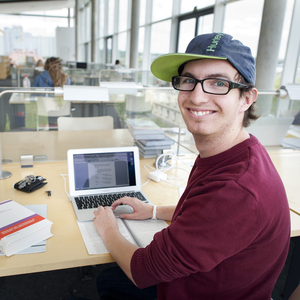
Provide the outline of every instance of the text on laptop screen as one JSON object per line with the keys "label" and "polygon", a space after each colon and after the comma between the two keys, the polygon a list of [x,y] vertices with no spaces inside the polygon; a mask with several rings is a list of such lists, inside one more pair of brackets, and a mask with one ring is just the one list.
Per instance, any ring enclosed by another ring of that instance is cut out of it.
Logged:
{"label": "text on laptop screen", "polygon": [[134,153],[130,150],[129,152],[107,153],[76,154],[74,154],[73,161],[74,162],[75,186],[75,191],[116,187],[131,186],[136,185],[134,158]]}

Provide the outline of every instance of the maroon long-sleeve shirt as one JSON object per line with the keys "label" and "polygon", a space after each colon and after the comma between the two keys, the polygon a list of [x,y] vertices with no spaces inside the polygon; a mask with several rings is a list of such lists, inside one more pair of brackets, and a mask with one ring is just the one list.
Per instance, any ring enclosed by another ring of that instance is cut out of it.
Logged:
{"label": "maroon long-sleeve shirt", "polygon": [[285,262],[289,246],[290,230],[290,217],[287,199],[283,184],[270,158],[265,149],[254,136],[228,150],[212,157],[204,158],[198,157],[191,172],[187,187],[177,206],[170,227],[156,234],[152,243],[147,247],[136,250],[131,261],[131,272],[136,283],[141,289],[158,283],[158,300],[163,299],[175,300],[180,299],[231,300],[237,299],[250,300],[270,300],[273,288]]}

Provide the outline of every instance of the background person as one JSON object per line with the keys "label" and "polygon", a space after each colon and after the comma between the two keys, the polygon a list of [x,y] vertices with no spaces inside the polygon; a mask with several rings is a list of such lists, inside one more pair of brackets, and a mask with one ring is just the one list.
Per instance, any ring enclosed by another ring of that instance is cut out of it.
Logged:
{"label": "background person", "polygon": [[45,71],[44,71],[37,76],[34,80],[33,87],[61,87],[65,84],[71,85],[70,84],[70,80],[67,75],[63,72],[63,68],[62,61],[60,58],[56,57],[51,57],[47,59],[44,67]]}
{"label": "background person", "polygon": [[115,62],[114,69],[117,69],[124,68],[121,64],[119,60],[117,59]]}
{"label": "background person", "polygon": [[[61,58],[56,57],[51,57],[46,60],[44,67],[45,70],[35,77],[33,87],[63,87],[64,84],[70,85],[71,83],[70,79],[63,71],[63,67]],[[57,122],[58,116],[48,116],[48,124],[50,128],[57,129]],[[49,97],[49,95],[44,94],[40,94],[41,97]],[[59,101],[59,99],[55,99],[55,101]],[[70,114],[64,115],[69,116]],[[63,99],[60,100],[63,102]]]}

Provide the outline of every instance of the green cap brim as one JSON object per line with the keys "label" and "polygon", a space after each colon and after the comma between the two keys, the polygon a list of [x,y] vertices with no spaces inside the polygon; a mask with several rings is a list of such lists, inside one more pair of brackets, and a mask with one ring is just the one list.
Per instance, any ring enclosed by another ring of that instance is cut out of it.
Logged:
{"label": "green cap brim", "polygon": [[195,60],[203,59],[207,58],[212,59],[218,59],[225,60],[228,58],[222,57],[200,55],[184,53],[175,53],[171,54],[167,54],[160,56],[153,61],[151,65],[151,71],[153,75],[160,79],[165,81],[170,82],[172,81],[172,77],[175,76],[179,75],[178,72],[178,68],[184,63],[188,61]]}

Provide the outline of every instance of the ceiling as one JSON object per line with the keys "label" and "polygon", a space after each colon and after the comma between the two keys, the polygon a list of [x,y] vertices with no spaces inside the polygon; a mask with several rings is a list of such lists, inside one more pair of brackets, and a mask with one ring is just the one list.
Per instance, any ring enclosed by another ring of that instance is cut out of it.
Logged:
{"label": "ceiling", "polygon": [[15,0],[0,0],[0,13],[4,14],[9,13],[13,13],[15,14],[24,12],[29,11],[39,11],[52,10],[56,10],[64,8],[71,8],[75,7],[75,0],[41,0],[31,1],[23,0],[25,1]]}

